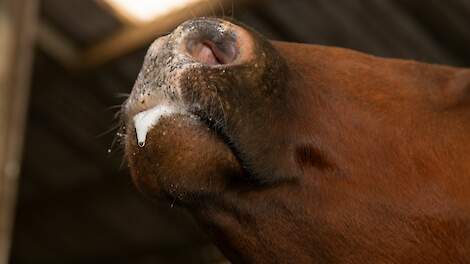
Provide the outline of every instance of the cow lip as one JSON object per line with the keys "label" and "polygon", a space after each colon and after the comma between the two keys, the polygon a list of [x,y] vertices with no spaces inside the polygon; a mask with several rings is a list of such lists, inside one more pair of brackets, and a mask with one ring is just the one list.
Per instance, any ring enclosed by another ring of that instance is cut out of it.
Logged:
{"label": "cow lip", "polygon": [[[160,119],[166,117],[174,115],[184,115],[196,119],[209,129],[213,133],[230,148],[233,154],[242,166],[243,163],[240,157],[240,151],[234,144],[232,139],[228,134],[225,128],[226,126],[225,121],[218,120],[201,108],[188,107],[174,102],[170,103],[163,103],[152,105],[142,109],[131,116],[130,115],[128,121],[133,125],[128,127],[133,129],[134,133],[133,140],[136,140],[137,145],[141,147],[145,146],[145,140],[143,143],[140,139],[146,140],[146,134],[157,126]],[[144,136],[139,135],[138,127],[136,127],[136,118],[157,109],[160,109],[161,114],[156,114],[154,119],[143,125],[147,126],[146,131]]]}
{"label": "cow lip", "polygon": [[242,171],[246,177],[246,180],[253,180],[252,172],[246,165],[242,157],[242,150],[237,146],[236,142],[231,135],[227,131],[227,125],[226,120],[220,120],[212,116],[205,111],[201,110],[195,110],[190,112],[194,116],[195,116],[206,126],[230,149],[233,155],[241,166]]}
{"label": "cow lip", "polygon": [[230,137],[226,132],[225,126],[226,127],[225,121],[221,121],[207,113],[206,111],[200,110],[194,110],[189,112],[191,113],[191,114],[199,118],[199,120],[203,123],[213,132],[221,139],[223,140],[225,144],[232,148],[234,148]]}
{"label": "cow lip", "polygon": [[[202,110],[191,110],[185,109],[180,106],[176,105],[176,107],[180,107],[180,110],[183,109],[182,111],[176,111],[167,115],[161,116],[169,118],[179,115],[183,115],[199,122],[204,126],[208,128],[208,133],[213,133],[222,143],[228,147],[234,158],[238,163],[242,173],[243,177],[230,178],[229,182],[232,187],[243,187],[247,183],[256,183],[251,170],[246,165],[242,158],[242,153],[233,140],[231,136],[227,133],[226,124],[221,124],[221,121],[217,120]],[[135,116],[144,113],[157,107],[161,107],[161,105],[155,105],[155,106],[144,109],[128,119],[133,124],[127,127],[133,130],[132,136],[127,140],[131,140],[135,142],[136,146],[143,148],[145,144],[143,145],[138,143],[138,137],[134,122]],[[149,128],[149,132],[154,129],[158,129],[158,121]]]}
{"label": "cow lip", "polygon": [[164,104],[160,104],[155,106],[139,112],[132,117],[133,126],[135,129],[137,143],[140,147],[144,147],[146,139],[148,132],[152,129],[157,125],[161,118],[177,114],[185,114],[178,107],[170,105]]}

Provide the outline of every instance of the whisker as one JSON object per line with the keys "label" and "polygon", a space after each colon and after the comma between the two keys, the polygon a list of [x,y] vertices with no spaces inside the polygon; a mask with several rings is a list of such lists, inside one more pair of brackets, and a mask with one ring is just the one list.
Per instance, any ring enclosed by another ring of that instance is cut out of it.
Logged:
{"label": "whisker", "polygon": [[120,109],[122,108],[122,104],[117,105],[111,106],[106,108],[106,112],[107,111],[113,110]]}
{"label": "whisker", "polygon": [[121,163],[119,167],[120,170],[122,170],[127,162],[127,160],[123,157],[121,161]]}
{"label": "whisker", "polygon": [[113,117],[114,120],[119,119],[120,119],[123,114],[123,110],[122,112],[121,109],[117,111],[116,112]]}
{"label": "whisker", "polygon": [[172,31],[165,31],[160,33],[159,32],[159,36],[164,36],[168,35],[172,33]]}
{"label": "whisker", "polygon": [[118,125],[115,125],[105,131],[101,133],[94,137],[96,138],[100,138],[106,135],[107,135],[112,132],[116,130],[122,126],[120,124],[116,124]]}
{"label": "whisker", "polygon": [[130,95],[130,93],[118,93],[114,95],[114,97],[119,98],[128,98]]}
{"label": "whisker", "polygon": [[[112,142],[111,143],[110,147],[108,151],[111,153],[114,149],[116,145],[117,142],[121,142],[123,140],[121,139],[125,137],[125,135],[123,133],[119,132],[117,132],[114,137]],[[122,144],[117,145],[122,147]],[[122,131],[122,129],[119,130]]]}
{"label": "whisker", "polygon": [[[217,90],[216,89],[216,94],[218,101],[219,104],[222,111],[223,117],[222,116],[223,120],[219,122],[222,124],[220,125],[222,125],[226,124],[227,120],[226,112],[225,111],[224,106],[220,97]],[[219,124],[218,126],[220,126]]]}
{"label": "whisker", "polygon": [[108,154],[110,154],[116,150],[118,151],[120,150],[124,155],[124,145],[123,143],[127,137],[125,129],[125,128],[126,127],[121,125],[117,132],[115,134],[112,141],[110,146],[108,150]]}
{"label": "whisker", "polygon": [[113,139],[110,146],[108,150],[108,154],[111,154],[113,152],[114,148],[115,145],[118,140],[118,136],[116,135]]}

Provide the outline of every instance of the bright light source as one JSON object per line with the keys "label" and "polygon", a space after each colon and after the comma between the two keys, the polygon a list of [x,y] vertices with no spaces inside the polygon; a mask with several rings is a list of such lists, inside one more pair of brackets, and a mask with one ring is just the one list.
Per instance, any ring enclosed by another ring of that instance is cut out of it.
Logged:
{"label": "bright light source", "polygon": [[200,2],[203,0],[103,0],[110,6],[123,15],[135,21],[143,23],[152,21],[158,17],[165,15],[173,11],[183,8],[188,5],[196,2]]}

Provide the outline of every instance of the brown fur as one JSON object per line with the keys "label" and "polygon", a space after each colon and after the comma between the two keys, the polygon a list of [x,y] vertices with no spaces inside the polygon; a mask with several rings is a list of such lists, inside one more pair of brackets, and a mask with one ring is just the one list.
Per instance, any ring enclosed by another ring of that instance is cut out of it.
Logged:
{"label": "brown fur", "polygon": [[[470,70],[375,57],[344,49],[308,45],[274,42],[273,47],[255,33],[250,33],[256,44],[255,60],[238,67],[226,66],[227,75],[221,75],[220,68],[200,68],[182,74],[191,82],[184,82],[183,89],[192,92],[191,100],[208,102],[204,108],[222,123],[219,128],[223,138],[207,129],[203,124],[179,116],[161,123],[151,132],[148,147],[141,149],[136,146],[131,124],[128,125],[127,155],[136,185],[151,195],[173,199],[190,210],[233,263],[470,263],[470,110]],[[255,71],[252,67],[257,61],[263,66]],[[213,84],[212,93],[208,93],[207,83]],[[214,104],[214,98],[222,100],[222,105]],[[261,60],[264,51],[268,59]],[[200,81],[213,78],[212,82]]]}

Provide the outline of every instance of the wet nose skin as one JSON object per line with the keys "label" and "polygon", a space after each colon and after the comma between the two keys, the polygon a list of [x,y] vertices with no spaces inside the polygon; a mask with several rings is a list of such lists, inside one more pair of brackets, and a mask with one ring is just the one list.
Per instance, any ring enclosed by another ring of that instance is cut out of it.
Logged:
{"label": "wet nose skin", "polygon": [[159,106],[175,109],[179,112],[190,114],[191,103],[184,100],[183,95],[189,93],[190,87],[182,86],[181,82],[184,76],[191,76],[187,73],[193,68],[219,65],[233,61],[238,54],[239,49],[234,40],[234,34],[227,34],[223,33],[221,21],[211,21],[199,20],[186,23],[177,28],[173,33],[158,39],[152,44],[147,53],[144,64],[124,109],[126,114],[129,129],[133,129],[133,120],[137,114],[141,114],[149,109]]}
{"label": "wet nose skin", "polygon": [[[210,83],[216,79],[220,81],[232,82],[233,75],[238,75],[237,78],[245,82],[260,82],[264,71],[272,73],[279,70],[282,61],[270,43],[256,33],[247,30],[235,24],[219,19],[204,18],[186,22],[180,26],[167,36],[157,39],[148,50],[143,66],[126,106],[127,116],[132,116],[159,103],[154,101],[163,97],[159,92],[167,92],[166,97],[172,96],[172,99],[180,99],[184,92],[180,84],[184,78],[198,79],[201,83],[193,83],[193,88],[201,88],[201,90],[214,90],[213,85],[204,87],[206,81]],[[272,85],[262,85],[265,91],[270,89]],[[191,89],[187,85],[185,89]]]}

